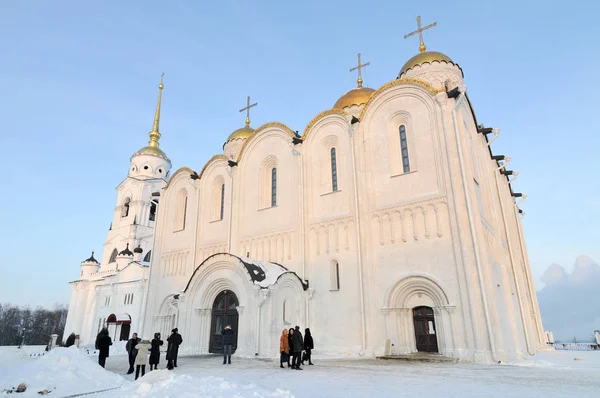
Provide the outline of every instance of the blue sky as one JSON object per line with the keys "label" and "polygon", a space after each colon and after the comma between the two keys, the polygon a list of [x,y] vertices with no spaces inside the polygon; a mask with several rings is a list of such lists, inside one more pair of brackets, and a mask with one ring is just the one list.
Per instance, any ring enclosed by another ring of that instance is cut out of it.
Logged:
{"label": "blue sky", "polygon": [[415,16],[421,14],[424,25],[437,20],[438,26],[424,34],[428,50],[444,52],[463,68],[470,98],[480,123],[501,129],[501,136],[493,145],[494,153],[512,155],[511,168],[521,173],[514,189],[528,194],[524,226],[533,273],[539,288],[539,276],[552,261],[570,268],[577,255],[586,254],[600,262],[599,162],[596,148],[600,142],[598,124],[600,81],[596,75],[600,60],[600,36],[595,18],[600,14],[600,2],[503,1],[499,2],[298,1],[102,1],[4,1],[0,2],[1,131],[4,187],[0,200],[0,302],[49,305],[70,300],[69,281],[78,278],[80,261],[102,248],[115,204],[115,188],[126,175],[131,154],[146,144],[152,121],[160,73],[165,72],[161,146],[173,161],[174,170],[185,165],[199,170],[213,154],[220,152],[228,133],[244,125],[244,116],[238,113],[248,94],[260,104],[252,111],[253,126],[277,120],[300,132],[317,113],[330,108],[343,93],[355,85],[355,75],[349,73],[359,51],[371,64],[363,73],[366,86],[376,88],[395,78],[403,63],[417,53],[417,39],[403,40],[403,35],[415,29]]}

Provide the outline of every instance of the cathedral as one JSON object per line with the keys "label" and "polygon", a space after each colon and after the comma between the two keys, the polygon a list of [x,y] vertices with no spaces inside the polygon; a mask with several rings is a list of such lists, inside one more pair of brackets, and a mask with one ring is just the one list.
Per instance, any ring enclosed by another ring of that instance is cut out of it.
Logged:
{"label": "cathedral", "polygon": [[250,119],[251,101],[247,100],[245,125],[227,136],[222,149],[199,170],[185,167],[172,172],[170,159],[158,144],[163,82],[159,86],[158,102],[149,143],[131,156],[127,177],[118,187],[113,219],[101,254],[82,261],[79,279],[71,282],[72,294],[65,334],[76,333],[81,344],[93,344],[98,331],[106,326],[114,340],[125,340],[134,332],[145,338],[177,328],[184,338],[182,354],[222,353],[221,329],[229,323],[235,331],[233,350],[240,356],[277,357],[281,330],[298,325],[312,329],[317,355],[369,357],[429,353],[460,360],[498,363],[524,357],[545,349],[545,339],[521,224],[523,196],[510,185],[518,173],[509,170],[510,157],[492,153],[498,130],[480,125],[469,99],[460,66],[445,54],[426,50],[421,34],[419,21],[420,52],[402,66],[396,78],[376,89],[362,86],[360,53],[357,66],[357,86],[344,94],[328,109],[315,116],[300,135],[278,121],[252,128]]}

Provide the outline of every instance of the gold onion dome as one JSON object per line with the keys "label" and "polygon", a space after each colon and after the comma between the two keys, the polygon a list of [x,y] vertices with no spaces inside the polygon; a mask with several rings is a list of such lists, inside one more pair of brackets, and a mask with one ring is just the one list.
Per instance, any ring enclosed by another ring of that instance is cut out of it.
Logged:
{"label": "gold onion dome", "polygon": [[338,99],[333,108],[336,109],[342,109],[354,105],[359,105],[364,104],[368,101],[371,96],[375,91],[374,89],[363,87],[359,87],[351,90],[347,92]]}
{"label": "gold onion dome", "polygon": [[409,70],[416,66],[419,66],[426,63],[441,62],[449,63],[454,65],[454,62],[446,55],[442,53],[433,51],[425,51],[416,55],[407,61],[402,68],[398,76],[400,76]]}
{"label": "gold onion dome", "polygon": [[230,134],[227,140],[227,142],[238,139],[247,139],[255,130],[249,126],[248,122],[245,127],[236,130]]}
{"label": "gold onion dome", "polygon": [[161,107],[162,91],[164,87],[162,77],[159,86],[159,92],[157,104],[153,126],[152,131],[148,133],[150,140],[147,146],[139,150],[133,154],[133,156],[144,155],[150,155],[159,157],[164,159],[169,160],[167,156],[159,147],[159,140],[161,136],[159,129],[160,115]]}

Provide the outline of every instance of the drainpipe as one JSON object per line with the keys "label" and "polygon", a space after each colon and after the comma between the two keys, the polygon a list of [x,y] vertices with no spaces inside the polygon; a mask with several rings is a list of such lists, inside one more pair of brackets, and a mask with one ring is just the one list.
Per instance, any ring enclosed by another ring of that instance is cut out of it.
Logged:
{"label": "drainpipe", "polygon": [[358,180],[356,166],[355,144],[354,135],[352,129],[352,124],[349,124],[349,133],[351,140],[353,173],[354,193],[355,208],[357,231],[358,260],[359,276],[359,285],[361,314],[361,352],[359,353],[361,356],[365,354],[366,346],[366,319],[364,297],[363,274],[363,269],[362,248],[361,237],[362,233],[361,228],[359,208],[359,202],[357,182]]}
{"label": "drainpipe", "polygon": [[519,283],[519,279],[517,276],[515,263],[513,254],[512,249],[512,245],[510,237],[507,223],[506,218],[506,214],[504,209],[503,202],[500,192],[500,187],[498,178],[498,174],[496,169],[494,169],[494,173],[498,195],[502,216],[503,223],[506,237],[513,276],[515,281],[517,296],[519,303],[519,307],[523,329],[526,345],[527,350],[530,355],[534,355],[531,350],[527,327],[526,326],[526,320],[524,311]]}
{"label": "drainpipe", "polygon": [[481,261],[478,249],[478,245],[472,213],[472,209],[467,186],[467,178],[465,174],[465,170],[459,135],[458,123],[456,119],[456,110],[465,97],[464,92],[461,92],[455,104],[452,114],[456,142],[461,175],[463,186],[463,193],[465,197],[470,233],[473,245],[474,252],[482,303],[484,312],[485,323],[489,338],[489,342],[493,360],[497,363],[496,350],[488,305],[487,296],[483,279]]}

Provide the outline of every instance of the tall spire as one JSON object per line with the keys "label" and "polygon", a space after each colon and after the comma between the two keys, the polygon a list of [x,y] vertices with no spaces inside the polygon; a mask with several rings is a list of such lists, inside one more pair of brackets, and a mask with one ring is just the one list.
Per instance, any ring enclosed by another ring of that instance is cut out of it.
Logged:
{"label": "tall spire", "polygon": [[161,81],[158,87],[159,88],[159,92],[156,110],[154,120],[153,127],[151,132],[149,132],[150,142],[149,140],[148,146],[150,147],[159,148],[159,140],[161,136],[159,131],[160,113],[161,107],[162,91],[164,87],[163,83],[164,73],[162,73],[161,77]]}

